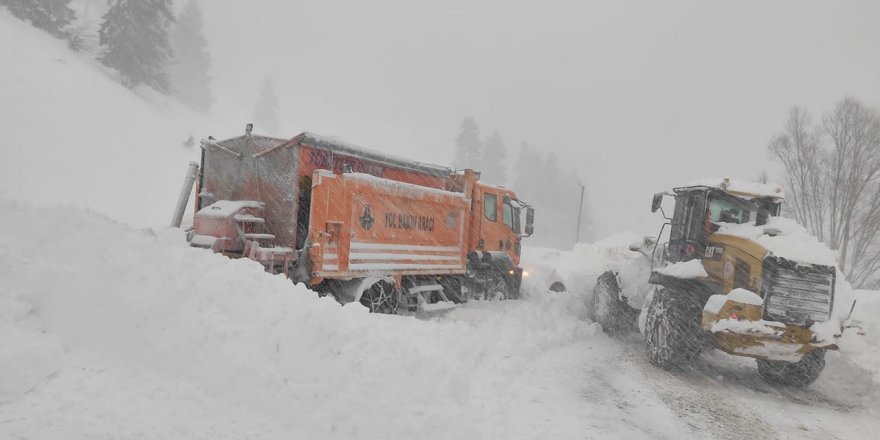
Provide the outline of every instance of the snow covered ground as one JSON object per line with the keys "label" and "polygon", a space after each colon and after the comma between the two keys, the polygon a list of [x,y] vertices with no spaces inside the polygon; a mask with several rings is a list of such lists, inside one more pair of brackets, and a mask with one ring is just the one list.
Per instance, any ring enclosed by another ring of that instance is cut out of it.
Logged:
{"label": "snow covered ground", "polygon": [[[829,353],[826,373],[807,390],[774,388],[759,380],[753,361],[709,352],[689,371],[671,374],[648,365],[639,338],[610,339],[586,319],[588,293],[599,273],[635,256],[625,248],[639,237],[624,234],[568,252],[525,248],[524,262],[531,274],[524,300],[469,304],[432,319],[367,314],[357,303],[343,307],[246,261],[233,261],[187,246],[180,231],[158,227],[168,222],[186,166],[199,152],[180,145],[190,135],[205,136],[205,118],[142,89],[133,93],[114,82],[107,71],[0,10],[0,55],[6,62],[0,72],[0,228],[4,231],[0,245],[0,439],[66,439],[489,438],[519,439],[746,438],[871,438],[880,426],[880,295],[876,292],[855,292],[866,337],[847,336],[840,352]],[[547,285],[562,279],[570,289],[565,293],[549,292]]]}
{"label": "snow covered ground", "polygon": [[[619,340],[608,337],[586,319],[586,279],[626,253],[618,244],[582,246],[570,253],[528,249],[529,265],[537,270],[525,300],[469,304],[432,320],[368,314],[359,304],[341,306],[243,260],[232,261],[203,250],[188,248],[179,230],[135,229],[97,214],[70,207],[41,207],[3,200],[4,229],[14,231],[0,243],[0,433],[0,438],[482,438],[829,438],[866,438],[879,426],[878,343],[863,337],[828,357],[828,369],[816,384],[805,390],[774,388],[759,380],[753,361],[717,353],[706,354],[690,372],[669,373],[647,365],[638,337]],[[564,294],[547,291],[535,260],[561,269],[557,275],[574,287]],[[868,331],[876,332],[876,320],[869,320]]]}

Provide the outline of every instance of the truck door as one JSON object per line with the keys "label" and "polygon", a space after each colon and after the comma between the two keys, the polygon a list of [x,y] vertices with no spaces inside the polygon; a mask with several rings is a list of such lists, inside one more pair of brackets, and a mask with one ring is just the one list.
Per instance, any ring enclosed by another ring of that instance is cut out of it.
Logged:
{"label": "truck door", "polygon": [[510,256],[513,261],[517,261],[518,257],[521,252],[521,247],[520,236],[521,232],[520,225],[520,212],[519,208],[514,206],[512,199],[509,195],[502,196],[502,222],[505,226],[504,233],[506,237],[504,243],[505,250]]}
{"label": "truck door", "polygon": [[518,223],[515,219],[514,211],[509,198],[497,189],[484,187],[481,193],[480,205],[481,205],[479,220],[480,227],[478,249],[485,251],[499,251],[507,253],[514,259],[517,235],[514,231]]}

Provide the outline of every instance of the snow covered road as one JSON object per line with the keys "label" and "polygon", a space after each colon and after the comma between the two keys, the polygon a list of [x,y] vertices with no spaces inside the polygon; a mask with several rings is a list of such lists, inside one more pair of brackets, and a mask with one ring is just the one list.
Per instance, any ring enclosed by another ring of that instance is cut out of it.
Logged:
{"label": "snow covered road", "polygon": [[648,365],[637,337],[609,338],[587,320],[586,286],[613,256],[604,247],[561,255],[555,265],[572,288],[566,293],[548,292],[536,278],[525,300],[472,303],[432,319],[367,314],[360,305],[340,306],[276,276],[268,276],[255,262],[234,261],[186,246],[179,231],[135,230],[92,213],[66,207],[39,207],[2,201],[4,230],[17,231],[0,242],[0,438],[70,439],[75,438],[166,439],[386,438],[621,439],[869,438],[880,426],[880,403],[876,367],[860,367],[877,352],[877,346],[854,342],[852,350],[829,354],[827,372],[808,390],[776,389],[760,381],[752,361],[716,353],[707,354],[688,372],[669,373]]}

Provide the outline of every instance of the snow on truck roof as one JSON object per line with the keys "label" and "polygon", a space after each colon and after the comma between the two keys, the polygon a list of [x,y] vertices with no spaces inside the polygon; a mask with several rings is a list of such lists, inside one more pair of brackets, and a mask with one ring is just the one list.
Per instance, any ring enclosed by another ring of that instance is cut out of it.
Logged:
{"label": "snow on truck roof", "polygon": [[269,137],[252,134],[247,134],[219,141],[210,141],[208,145],[215,144],[241,154],[253,155],[255,157],[261,157],[279,148],[301,144],[350,156],[357,158],[381,163],[394,167],[412,170],[433,175],[445,177],[453,172],[452,168],[413,160],[384,153],[344,141],[334,137],[324,136],[309,132],[304,132],[289,139]]}
{"label": "snow on truck roof", "polygon": [[751,181],[725,178],[705,178],[681,187],[675,188],[676,191],[690,189],[688,188],[703,187],[714,188],[729,192],[739,196],[750,198],[762,198],[767,197],[782,200],[785,196],[782,186],[770,183],[765,184]]}
{"label": "snow on truck roof", "polygon": [[421,171],[443,176],[447,176],[452,173],[452,169],[448,167],[421,162],[387,154],[344,141],[337,138],[324,136],[309,132],[304,132],[293,139],[299,138],[299,143],[310,145],[319,148],[329,149],[342,152],[350,155],[382,162],[401,167],[414,167]]}
{"label": "snow on truck roof", "polygon": [[[451,191],[398,181],[381,178],[370,174],[356,172],[344,173],[345,177],[358,179],[372,186],[390,189],[395,189],[401,191],[407,191],[425,194],[431,194],[441,196],[450,196],[462,198],[467,197],[463,193]],[[334,172],[327,170],[319,170],[320,176],[333,177],[337,176]]]}

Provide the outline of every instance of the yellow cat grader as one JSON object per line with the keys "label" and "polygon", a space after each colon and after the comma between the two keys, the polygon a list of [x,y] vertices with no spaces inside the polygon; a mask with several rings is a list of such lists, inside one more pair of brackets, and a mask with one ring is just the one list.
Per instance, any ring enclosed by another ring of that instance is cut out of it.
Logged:
{"label": "yellow cat grader", "polygon": [[[609,334],[643,330],[648,359],[652,364],[668,369],[686,365],[707,348],[718,348],[730,354],[756,358],[760,376],[769,382],[794,386],[806,386],[816,380],[823,369],[825,350],[837,349],[835,342],[841,331],[840,321],[831,317],[835,299],[836,272],[834,254],[793,221],[778,216],[784,196],[780,187],[719,179],[700,182],[654,195],[651,212],[662,211],[665,220],[658,237],[668,236],[668,241],[661,244],[652,236],[629,248],[646,256],[633,262],[651,269],[622,268],[602,274],[597,282],[592,299],[591,316]],[[671,219],[661,208],[666,196],[674,197],[675,204]],[[649,280],[638,279],[640,273],[650,273]]]}

